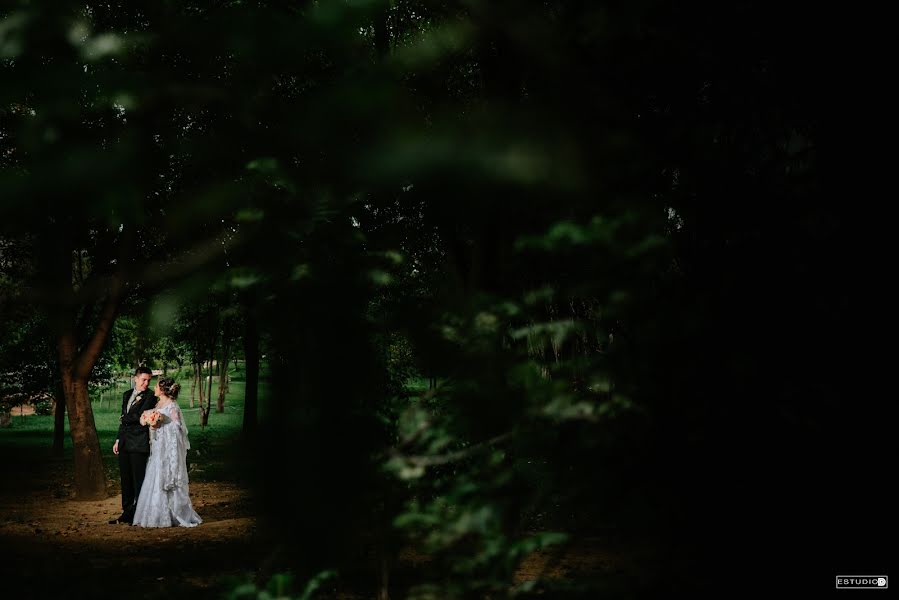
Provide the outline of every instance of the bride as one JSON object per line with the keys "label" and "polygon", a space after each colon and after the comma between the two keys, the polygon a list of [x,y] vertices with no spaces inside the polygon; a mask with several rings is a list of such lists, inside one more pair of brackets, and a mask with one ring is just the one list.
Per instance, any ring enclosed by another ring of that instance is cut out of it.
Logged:
{"label": "bride", "polygon": [[[132,525],[147,527],[168,527],[172,526],[193,527],[203,522],[194,510],[189,497],[186,452],[190,447],[187,437],[188,432],[183,420],[181,411],[176,401],[180,386],[171,378],[164,377],[159,379],[154,391],[159,399],[154,410],[145,412],[141,420],[150,423],[151,453],[147,464],[145,477],[137,503]],[[159,413],[158,420],[153,424],[153,412]]]}

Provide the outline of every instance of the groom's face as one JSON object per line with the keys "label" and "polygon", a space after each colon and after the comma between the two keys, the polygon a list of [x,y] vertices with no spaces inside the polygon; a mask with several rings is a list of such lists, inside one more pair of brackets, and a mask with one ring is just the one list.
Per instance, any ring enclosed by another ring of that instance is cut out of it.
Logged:
{"label": "groom's face", "polygon": [[147,389],[149,382],[151,378],[151,375],[145,373],[141,373],[135,376],[135,387],[138,392],[142,392]]}

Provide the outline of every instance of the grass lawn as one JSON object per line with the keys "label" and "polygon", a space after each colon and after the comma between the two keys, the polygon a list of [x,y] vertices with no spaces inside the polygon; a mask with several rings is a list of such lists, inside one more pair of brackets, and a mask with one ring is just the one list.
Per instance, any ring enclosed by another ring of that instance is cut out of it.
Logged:
{"label": "grass lawn", "polygon": [[[242,380],[232,381],[225,400],[225,409],[223,413],[216,412],[217,382],[213,383],[213,398],[209,424],[204,428],[200,426],[200,410],[197,398],[194,408],[190,407],[190,380],[180,380],[183,386],[178,400],[187,424],[191,446],[188,456],[192,481],[236,480],[240,478],[246,461],[241,450],[240,435],[243,418],[245,384]],[[65,428],[64,455],[61,460],[53,457],[51,451],[54,420],[53,415],[43,416],[37,415],[19,416],[13,410],[11,427],[0,429],[0,454],[6,459],[8,467],[24,477],[29,472],[40,470],[40,464],[53,463],[68,466],[72,464],[72,445],[67,418]],[[118,491],[119,472],[117,458],[111,450],[118,431],[122,395],[130,386],[129,380],[119,380],[116,390],[111,389],[94,399],[92,406],[108,481],[112,486],[112,491]],[[261,380],[259,388],[259,414],[264,414],[268,382]],[[156,378],[151,381],[150,388],[155,387]],[[70,467],[63,470],[71,473]]]}

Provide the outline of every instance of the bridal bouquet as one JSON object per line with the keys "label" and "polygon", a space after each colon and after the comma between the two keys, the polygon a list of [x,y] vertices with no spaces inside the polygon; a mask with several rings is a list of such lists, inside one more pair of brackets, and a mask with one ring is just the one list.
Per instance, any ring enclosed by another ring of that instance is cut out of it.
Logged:
{"label": "bridal bouquet", "polygon": [[158,411],[154,410],[149,410],[143,412],[140,418],[140,425],[148,425],[154,428],[160,420],[161,420],[162,416]]}

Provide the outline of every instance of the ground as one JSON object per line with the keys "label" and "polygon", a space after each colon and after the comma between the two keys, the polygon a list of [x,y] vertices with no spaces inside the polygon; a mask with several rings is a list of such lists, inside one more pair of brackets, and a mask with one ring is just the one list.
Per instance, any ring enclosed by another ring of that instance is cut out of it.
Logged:
{"label": "ground", "polygon": [[[64,457],[53,457],[49,447],[52,436],[52,417],[16,414],[11,428],[0,430],[0,597],[16,597],[9,592],[19,589],[25,597],[108,598],[221,598],[244,581],[265,583],[276,570],[277,545],[265,539],[265,526],[259,520],[260,511],[245,480],[247,472],[238,468],[244,456],[237,444],[243,407],[236,400],[242,397],[242,384],[236,382],[225,414],[212,414],[209,427],[200,428],[197,409],[183,406],[191,428],[190,493],[196,509],[205,522],[197,528],[146,529],[106,523],[121,513],[117,462],[111,451],[117,427],[120,391],[111,392],[109,401],[96,402],[94,408],[107,478],[106,498],[95,501],[75,501],[72,491],[72,454],[68,435]],[[641,558],[617,542],[606,538],[584,538],[552,551],[534,553],[525,559],[514,578],[519,583],[535,579],[574,580],[587,576],[620,574],[623,564],[641,563]],[[429,559],[413,549],[403,549],[390,586],[401,586],[401,580]],[[378,582],[366,579],[363,583],[328,594],[342,600],[373,599]]]}
{"label": "ground", "polygon": [[[234,483],[213,481],[190,484],[191,499],[205,523],[195,528],[149,529],[106,523],[121,512],[121,497],[116,493],[103,500],[82,502],[71,499],[65,479],[48,479],[25,495],[7,492],[0,496],[0,573],[7,589],[19,589],[30,597],[64,596],[68,598],[118,598],[223,597],[241,581],[261,579],[258,568],[266,562],[269,546],[259,536],[252,498],[246,489]],[[584,573],[613,572],[621,565],[621,554],[611,551],[604,540],[583,540],[563,553],[534,553],[524,561],[516,576],[516,583],[539,578],[563,579]],[[403,569],[428,558],[406,550],[400,555]],[[344,590],[335,596],[346,600],[355,600],[372,596]],[[58,463],[56,471],[67,470]]]}
{"label": "ground", "polygon": [[192,484],[190,491],[196,509],[205,521],[200,527],[148,529],[123,525],[109,525],[107,521],[121,513],[121,496],[116,494],[99,501],[76,502],[65,494],[71,484],[51,483],[26,495],[6,493],[0,497],[0,573],[6,588],[16,588],[38,597],[62,594],[68,597],[101,598],[121,596],[151,598],[187,595],[194,597],[218,597],[240,580],[255,576],[251,566],[259,564],[264,552],[257,539],[255,520],[247,492],[239,486],[223,482],[203,482]]}

